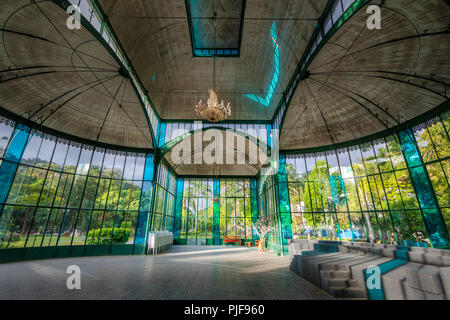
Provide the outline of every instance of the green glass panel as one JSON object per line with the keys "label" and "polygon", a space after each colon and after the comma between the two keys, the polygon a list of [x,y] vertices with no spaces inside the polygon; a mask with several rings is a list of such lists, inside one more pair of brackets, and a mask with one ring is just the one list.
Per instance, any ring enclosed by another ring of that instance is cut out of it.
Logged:
{"label": "green glass panel", "polygon": [[181,232],[182,228],[182,218],[183,200],[183,196],[184,180],[182,179],[177,179],[176,188],[176,196],[174,212],[174,231],[173,231],[175,240],[176,239],[180,239]]}
{"label": "green glass panel", "polygon": [[[250,181],[250,185],[251,205],[251,223],[252,225],[257,223],[258,219],[258,212],[257,191],[257,183],[256,179],[251,179]],[[254,231],[253,227],[251,226],[252,239],[253,243],[258,237]]]}
{"label": "green glass panel", "polygon": [[399,133],[407,163],[410,168],[411,176],[422,212],[424,220],[429,236],[434,247],[445,247],[449,245],[449,235],[440,210],[437,203],[436,197],[427,173],[426,169],[423,165],[419,152],[414,140],[411,130],[406,130]]}
{"label": "green glass panel", "polygon": [[287,247],[282,250],[287,250],[288,240],[292,238],[292,225],[290,205],[289,198],[289,193],[287,181],[286,164],[286,157],[281,155],[279,159],[278,182],[279,182],[278,189],[278,196],[281,227],[281,244]]}
{"label": "green glass panel", "polygon": [[214,180],[213,191],[213,244],[215,245],[219,245],[220,243],[221,231],[221,214],[220,209],[221,211],[220,199],[221,187],[220,189],[221,182],[217,179]]}

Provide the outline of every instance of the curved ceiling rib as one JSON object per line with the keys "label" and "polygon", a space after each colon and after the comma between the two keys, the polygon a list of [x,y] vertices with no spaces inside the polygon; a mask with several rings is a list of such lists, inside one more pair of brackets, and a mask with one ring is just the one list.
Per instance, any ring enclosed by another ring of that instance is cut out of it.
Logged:
{"label": "curved ceiling rib", "polygon": [[[123,76],[129,78],[134,87],[140,103],[145,114],[152,139],[154,142],[158,133],[159,123],[160,118],[158,114],[154,109],[153,104],[145,89],[143,88],[140,80],[126,54],[123,50],[119,40],[115,35],[115,33],[108,21],[108,17],[104,15],[98,2],[94,0],[79,0],[89,7],[89,12],[84,12],[81,10],[83,26],[88,30],[99,40],[115,59],[116,62],[120,67],[119,73]],[[68,5],[67,2],[59,0],[51,0],[66,10]],[[100,27],[96,28],[92,23],[94,15],[99,22],[100,20]],[[106,87],[105,89],[112,98],[112,95]],[[129,116],[125,111],[124,113],[129,117]],[[123,108],[119,105],[124,112]],[[82,6],[80,2],[80,7]]]}
{"label": "curved ceiling rib", "polygon": [[[344,95],[356,103],[363,108],[373,117],[377,120],[381,122],[380,123],[384,125],[387,130],[389,128],[387,124],[384,122],[375,114],[368,108],[363,104],[358,101],[352,97],[335,88],[338,86],[333,87],[333,86],[328,84],[325,82],[318,80],[315,79],[311,77],[311,80],[316,81],[334,90],[339,93]],[[350,92],[351,94],[355,94],[356,93]],[[363,97],[362,97],[360,98],[367,99]],[[393,117],[394,121],[397,121],[394,119]],[[390,117],[392,117],[391,114]]]}
{"label": "curved ceiling rib", "polygon": [[330,138],[331,142],[331,144],[334,144],[334,140],[331,132],[329,128],[326,120],[319,106],[319,104],[317,101],[317,100],[312,93],[311,89],[308,84],[309,83],[306,83],[306,87],[307,87],[314,101],[314,104],[315,106],[318,110],[324,123]]}
{"label": "curved ceiling rib", "polygon": [[[238,132],[225,131],[226,134],[232,134],[232,140],[240,136],[245,138],[245,145],[227,145],[225,138],[220,144],[216,145],[216,140],[205,141],[200,137],[202,142],[201,146],[197,146],[193,143],[198,137],[198,135],[203,135],[205,131],[213,131],[213,135],[217,140],[217,137],[223,137],[221,132],[215,134],[214,131],[220,131],[224,129],[220,128],[209,128],[202,131],[191,132],[179,138],[173,140],[161,150],[161,158],[165,159],[176,172],[178,175],[185,176],[193,175],[214,176],[221,175],[232,176],[257,175],[266,159],[265,157],[261,158],[261,153],[268,152],[267,146],[258,145],[257,141]],[[213,143],[215,147],[214,152],[219,151],[215,148],[222,146],[222,159],[225,163],[216,163],[205,165],[206,161],[203,158],[205,150]],[[242,157],[245,163],[226,163],[225,158],[228,159],[230,151],[233,155],[233,160],[235,156]],[[192,156],[198,152],[203,155],[201,163],[192,163]],[[174,159],[172,153],[182,151],[182,157],[178,154]],[[184,159],[190,159],[191,163],[184,163]],[[184,150],[182,144],[186,142],[184,148],[189,148],[188,150]],[[178,149],[177,146],[181,146],[181,150]],[[188,143],[185,139],[189,139]]]}

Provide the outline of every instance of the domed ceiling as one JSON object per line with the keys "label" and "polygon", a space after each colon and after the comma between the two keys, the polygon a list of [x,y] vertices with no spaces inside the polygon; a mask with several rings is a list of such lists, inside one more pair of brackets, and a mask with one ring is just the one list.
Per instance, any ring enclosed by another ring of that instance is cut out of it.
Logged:
{"label": "domed ceiling", "polygon": [[[125,1],[97,0],[98,5],[107,16],[122,46],[162,120],[195,120],[194,106],[199,99],[206,100],[210,88],[215,87],[221,100],[230,101],[233,109],[231,120],[242,123],[248,120],[265,122],[271,120],[327,4],[327,0],[246,0],[244,8],[242,0],[214,0],[213,5],[205,0],[197,0],[189,18],[185,0],[129,0]],[[301,81],[287,110],[280,136],[280,150],[293,150],[321,147],[356,140],[402,124],[448,102],[450,77],[450,39],[449,30],[450,6],[446,0],[386,0],[381,3],[381,30],[367,29],[367,5],[380,5],[380,1],[370,1],[339,28],[323,46],[308,67],[309,77]],[[67,13],[53,1],[1,0],[0,5],[0,36],[0,109],[55,130],[95,142],[138,148],[152,148],[152,140],[145,114],[130,81],[111,54],[91,32],[85,29],[71,31],[66,27]],[[238,57],[195,57],[194,43],[210,43],[211,31],[201,29],[193,42],[192,31],[215,22],[207,16],[217,14],[217,23],[238,18],[243,30],[238,39],[226,38],[238,29],[237,19],[229,34],[225,26],[218,27],[217,40],[223,43],[240,43]],[[195,18],[205,20],[193,29]],[[201,12],[203,17],[196,17],[196,12]]]}
{"label": "domed ceiling", "polygon": [[[197,119],[193,108],[201,98],[204,102],[208,96],[208,90],[214,86],[221,100],[228,101],[232,104],[232,114],[229,120],[270,120],[314,30],[314,26],[326,6],[327,0],[279,0],[275,1],[257,0],[245,0],[245,17],[243,21],[240,56],[235,58],[216,58],[215,67],[213,57],[194,57],[185,0],[171,0],[162,2],[155,0],[132,0],[122,1],[100,0],[99,2],[105,12],[139,76],[147,90],[158,112],[163,119]],[[215,40],[225,44],[226,37],[236,37],[231,29],[219,28],[220,23],[240,7],[242,0],[196,0],[193,20],[200,18],[213,25],[213,20],[206,18],[217,12],[218,30]],[[209,37],[207,32],[203,32],[196,38]],[[200,12],[200,17],[194,14]]]}
{"label": "domed ceiling", "polygon": [[121,146],[141,148],[152,148],[152,141],[145,115],[129,79],[122,76],[119,65],[100,42],[88,31],[83,28],[79,30],[69,30],[66,25],[68,14],[52,1],[2,0],[0,4],[0,34],[2,41],[0,45],[0,108],[41,125],[58,131],[95,142]]}
{"label": "domed ceiling", "polygon": [[421,115],[447,101],[450,94],[450,38],[449,31],[450,7],[444,0],[421,1],[399,0],[389,0],[384,2],[381,11],[381,29],[368,30],[367,25],[367,7],[380,1],[371,1],[346,22],[329,40],[314,59],[308,69],[310,76],[299,84],[285,118],[280,138],[280,150],[311,148],[346,142],[377,133],[396,126]]}

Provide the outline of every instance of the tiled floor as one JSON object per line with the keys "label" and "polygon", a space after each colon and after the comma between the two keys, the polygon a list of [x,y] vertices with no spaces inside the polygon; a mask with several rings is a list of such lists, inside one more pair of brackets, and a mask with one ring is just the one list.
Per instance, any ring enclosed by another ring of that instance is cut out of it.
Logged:
{"label": "tiled floor", "polygon": [[[335,299],[289,270],[289,257],[278,257],[271,253],[258,253],[255,249],[237,248],[184,246],[176,246],[165,253],[157,256],[120,256],[92,257],[46,260],[12,263],[0,265],[0,299],[234,299]],[[67,290],[66,281],[69,275],[65,273],[68,265],[78,265],[81,270],[81,290]]]}

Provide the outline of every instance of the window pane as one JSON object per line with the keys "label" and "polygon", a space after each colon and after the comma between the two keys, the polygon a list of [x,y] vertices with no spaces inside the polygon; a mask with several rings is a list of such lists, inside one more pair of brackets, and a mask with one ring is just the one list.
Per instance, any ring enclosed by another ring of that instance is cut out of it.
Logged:
{"label": "window pane", "polygon": [[0,158],[2,158],[3,157],[9,142],[11,136],[13,131],[13,127],[3,122],[3,119],[0,119]]}
{"label": "window pane", "polygon": [[92,156],[93,151],[88,149],[83,148],[81,152],[81,153],[77,168],[77,174],[87,175],[89,171],[90,167],[90,164]]}
{"label": "window pane", "polygon": [[90,176],[97,176],[97,178],[100,174],[103,162],[104,154],[103,150],[99,150],[97,148],[94,152],[92,159],[90,168],[89,173]]}
{"label": "window pane", "polygon": [[65,162],[64,168],[64,172],[75,173],[77,166],[80,153],[81,149],[79,146],[75,145],[70,145]]}
{"label": "window pane", "polygon": [[55,147],[56,141],[52,139],[43,139],[38,156],[36,163],[36,166],[47,169],[49,166],[52,155]]}
{"label": "window pane", "polygon": [[[134,170],[135,168],[136,158],[132,156],[128,156],[126,159],[126,163],[125,165],[123,178],[125,179],[129,179],[129,180],[133,179]],[[142,179],[142,177],[137,180]],[[143,159],[145,158],[140,158]]]}
{"label": "window pane", "polygon": [[38,153],[43,139],[42,138],[39,134],[35,133],[33,133],[26,146],[21,160],[20,162],[24,164],[33,165],[35,164]]}

